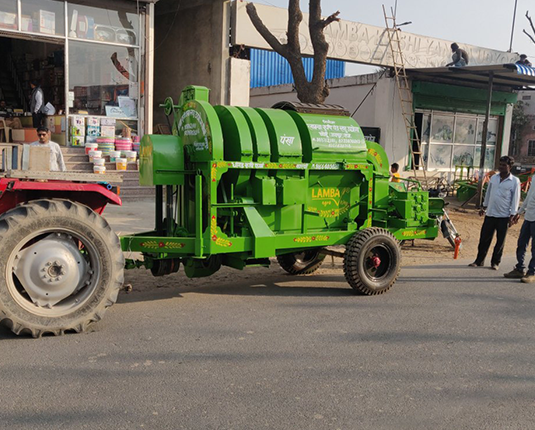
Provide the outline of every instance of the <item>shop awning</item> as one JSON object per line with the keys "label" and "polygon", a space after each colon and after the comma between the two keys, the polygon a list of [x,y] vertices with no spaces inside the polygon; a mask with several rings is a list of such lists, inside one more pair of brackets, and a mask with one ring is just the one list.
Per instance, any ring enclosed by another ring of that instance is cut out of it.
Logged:
{"label": "shop awning", "polygon": [[418,80],[480,88],[487,88],[490,77],[492,76],[495,90],[509,91],[514,90],[535,90],[535,68],[517,64],[499,64],[501,65],[450,67],[407,69],[407,74],[412,78]]}

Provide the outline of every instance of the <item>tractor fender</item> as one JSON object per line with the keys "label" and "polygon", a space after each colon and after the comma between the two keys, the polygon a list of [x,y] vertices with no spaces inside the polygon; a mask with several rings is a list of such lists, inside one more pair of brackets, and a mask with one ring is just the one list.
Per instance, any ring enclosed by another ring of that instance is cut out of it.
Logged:
{"label": "tractor fender", "polygon": [[63,181],[50,181],[44,182],[30,181],[8,178],[0,178],[0,215],[22,203],[38,199],[51,199],[58,198],[65,199],[82,204],[89,207],[97,213],[102,214],[107,204],[122,205],[122,202],[119,196],[107,188],[106,184],[90,183],[82,183]]}

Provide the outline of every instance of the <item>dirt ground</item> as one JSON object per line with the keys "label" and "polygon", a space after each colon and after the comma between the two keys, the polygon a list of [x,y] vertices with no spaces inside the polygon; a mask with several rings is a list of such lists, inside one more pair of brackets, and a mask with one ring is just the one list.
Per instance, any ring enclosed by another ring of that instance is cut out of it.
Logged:
{"label": "dirt ground", "polygon": [[[167,276],[156,278],[151,275],[150,271],[143,269],[127,270],[125,278],[125,284],[131,284],[134,291],[145,291],[155,288],[175,288],[179,285],[183,293],[201,286],[208,288],[239,281],[243,282],[249,278],[252,286],[258,280],[267,275],[271,277],[285,276],[285,272],[277,264],[276,259],[272,259],[271,268],[249,268],[241,272],[236,270],[225,267],[210,277],[198,279],[188,279],[181,268],[178,273]],[[446,239],[439,233],[439,237],[432,241],[428,240],[416,240],[413,247],[412,242],[405,242],[402,247],[402,266],[410,266],[443,263],[449,263],[453,261],[454,250]],[[475,208],[461,208],[457,201],[451,200],[448,209],[449,216],[462,238],[462,248],[458,259],[472,260],[476,257],[480,230],[483,220]],[[342,273],[342,259],[328,256],[322,266],[315,274],[333,274]],[[520,223],[510,228],[507,238],[504,255],[514,254],[520,227]],[[487,260],[489,265],[490,255],[494,245],[493,241]]]}

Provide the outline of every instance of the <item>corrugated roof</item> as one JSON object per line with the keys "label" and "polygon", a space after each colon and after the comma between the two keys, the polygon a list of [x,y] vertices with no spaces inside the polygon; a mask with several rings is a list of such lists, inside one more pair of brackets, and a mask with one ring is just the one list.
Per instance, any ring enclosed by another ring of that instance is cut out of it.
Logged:
{"label": "corrugated roof", "polygon": [[499,64],[501,65],[480,66],[450,67],[407,69],[407,74],[413,78],[420,80],[482,88],[487,87],[491,74],[493,77],[493,84],[496,90],[502,89],[507,91],[516,90],[535,90],[535,68],[517,64]]}

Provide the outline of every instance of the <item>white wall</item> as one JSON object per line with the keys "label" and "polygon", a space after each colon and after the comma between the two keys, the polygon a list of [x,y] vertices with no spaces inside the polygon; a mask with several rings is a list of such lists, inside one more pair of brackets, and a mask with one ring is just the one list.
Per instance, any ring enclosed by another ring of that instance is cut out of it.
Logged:
{"label": "white wall", "polygon": [[[379,127],[381,131],[380,144],[386,151],[390,164],[396,162],[402,166],[406,166],[409,160],[407,135],[401,111],[401,106],[394,79],[386,78],[378,79],[378,74],[369,74],[342,78],[328,81],[332,91],[325,103],[343,106],[352,114],[376,82],[378,83],[353,117],[362,127]],[[297,96],[291,85],[283,85],[279,86],[251,89],[251,107],[270,107],[278,101],[298,101]]]}

